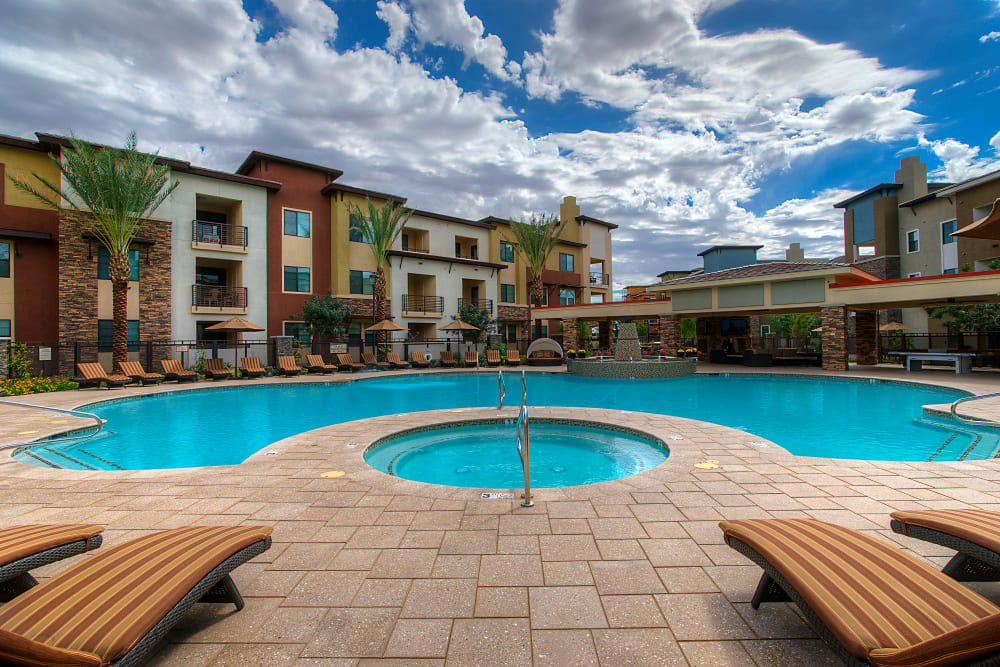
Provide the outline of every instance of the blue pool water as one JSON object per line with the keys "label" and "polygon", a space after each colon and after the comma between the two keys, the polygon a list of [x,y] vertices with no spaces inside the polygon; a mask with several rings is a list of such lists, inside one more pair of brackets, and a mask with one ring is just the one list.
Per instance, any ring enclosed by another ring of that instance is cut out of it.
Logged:
{"label": "blue pool water", "polygon": [[[822,378],[705,375],[661,380],[606,380],[542,373],[527,376],[529,405],[596,407],[658,413],[707,421],[751,432],[800,455],[858,459],[897,460],[950,460],[992,457],[998,445],[996,430],[957,426],[948,420],[924,417],[921,405],[951,402],[962,395],[958,392],[925,386]],[[411,376],[383,375],[355,382],[284,385],[248,385],[202,391],[183,391],[95,405],[89,409],[107,420],[106,434],[77,445],[34,448],[38,455],[66,467],[143,469],[236,464],[271,443],[297,433],[350,420],[422,410],[496,406],[498,381],[493,373],[464,373]],[[505,375],[508,400],[520,396],[520,376]],[[22,453],[16,455],[22,462],[42,464]]]}
{"label": "blue pool water", "polygon": [[[401,478],[438,484],[478,488],[516,488],[524,485],[523,470],[516,450],[511,441],[512,424],[476,424],[446,427],[399,436],[370,449],[365,456],[366,462],[376,469]],[[667,452],[649,439],[604,428],[536,421],[530,424],[531,484],[533,488],[548,488],[587,484],[630,476],[659,465],[667,458]]]}

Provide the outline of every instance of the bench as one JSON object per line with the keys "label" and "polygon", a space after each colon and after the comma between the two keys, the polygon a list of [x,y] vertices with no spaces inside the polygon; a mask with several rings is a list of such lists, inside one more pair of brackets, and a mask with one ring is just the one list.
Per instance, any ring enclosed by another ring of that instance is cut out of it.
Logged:
{"label": "bench", "polygon": [[901,357],[908,373],[914,370],[922,370],[922,361],[943,361],[955,363],[955,374],[971,373],[972,360],[975,356],[975,353],[920,351],[922,352],[891,352],[890,355]]}

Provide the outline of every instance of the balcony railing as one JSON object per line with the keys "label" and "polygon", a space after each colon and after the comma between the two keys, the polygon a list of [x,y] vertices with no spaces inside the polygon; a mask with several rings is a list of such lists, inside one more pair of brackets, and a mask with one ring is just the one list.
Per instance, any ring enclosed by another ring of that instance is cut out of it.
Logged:
{"label": "balcony railing", "polygon": [[606,274],[598,272],[590,272],[590,285],[593,287],[607,287],[609,284],[609,274]]}
{"label": "balcony railing", "polygon": [[246,309],[248,301],[248,291],[246,287],[216,286],[194,284],[192,288],[192,306],[197,307],[227,309]]}
{"label": "balcony railing", "polygon": [[420,248],[412,246],[406,246],[401,249],[405,252],[409,252],[429,254],[431,250],[424,248]]}
{"label": "balcony railing", "polygon": [[192,238],[193,242],[223,246],[234,246],[246,249],[248,242],[248,228],[243,226],[197,220],[192,220]]}
{"label": "balcony railing", "polygon": [[458,309],[460,312],[464,305],[469,304],[475,305],[479,310],[485,310],[492,315],[493,311],[493,301],[488,299],[471,300],[469,299],[458,298]]}
{"label": "balcony railing", "polygon": [[455,256],[460,259],[477,260],[479,259],[478,252],[471,252],[467,253],[460,251],[456,251]]}
{"label": "balcony railing", "polygon": [[444,313],[444,297],[402,294],[402,310],[406,312]]}

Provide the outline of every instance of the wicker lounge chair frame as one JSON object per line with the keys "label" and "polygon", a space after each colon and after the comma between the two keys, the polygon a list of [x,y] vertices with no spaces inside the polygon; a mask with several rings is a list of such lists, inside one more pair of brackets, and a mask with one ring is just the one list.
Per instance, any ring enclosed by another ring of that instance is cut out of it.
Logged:
{"label": "wicker lounge chair frame", "polygon": [[255,379],[262,377],[266,374],[266,370],[261,366],[259,358],[255,357],[243,357],[241,360],[241,368],[244,378]]}
{"label": "wicker lounge chair frame", "polygon": [[991,549],[948,532],[899,520],[896,516],[905,517],[906,512],[893,512],[890,524],[893,531],[899,534],[947,547],[957,552],[942,570],[942,573],[962,582],[979,581],[1000,581],[1000,554]]}
{"label": "wicker lounge chair frame", "polygon": [[488,366],[498,366],[502,365],[502,361],[499,355],[499,350],[492,349],[486,351],[486,362]]}
{"label": "wicker lounge chair frame", "polygon": [[391,351],[386,354],[387,362],[395,369],[410,368],[410,364],[401,360],[396,352]]}
{"label": "wicker lounge chair frame", "polygon": [[339,353],[336,355],[337,359],[337,363],[336,370],[345,371],[353,372],[361,370],[365,367],[364,363],[355,362],[349,353]]}
{"label": "wicker lounge chair frame", "polygon": [[390,364],[386,362],[377,361],[375,354],[371,352],[364,352],[361,356],[364,364],[369,367],[374,367],[381,370],[390,368]]}
{"label": "wicker lounge chair frame", "polygon": [[424,359],[419,357],[417,352],[411,351],[410,354],[410,361],[412,366],[420,368],[430,368],[432,363],[430,360]]}
{"label": "wicker lounge chair frame", "polygon": [[132,380],[138,382],[143,386],[150,384],[158,384],[164,380],[164,375],[157,373],[147,373],[142,367],[141,363],[137,361],[126,361],[119,364],[122,373],[132,378]]}
{"label": "wicker lounge chair frame", "polygon": [[282,375],[291,377],[299,375],[302,369],[297,365],[293,356],[289,355],[277,356],[277,359],[279,369]]}
{"label": "wicker lounge chair frame", "polygon": [[217,358],[205,359],[205,374],[215,380],[224,379],[228,379],[232,377],[230,370],[226,368],[222,360]]}
{"label": "wicker lounge chair frame", "polygon": [[[37,580],[30,574],[31,570],[98,548],[102,544],[101,527],[94,526],[94,534],[86,538],[69,541],[25,556],[0,565],[0,601],[6,602],[38,584]],[[11,537],[9,535],[12,529],[0,530],[0,538],[6,546],[10,546]]]}
{"label": "wicker lounge chair frame", "polygon": [[322,355],[316,354],[306,355],[306,362],[309,373],[321,373],[325,374],[334,372],[338,369],[336,365],[328,364],[323,360]]}
{"label": "wicker lounge chair frame", "polygon": [[439,358],[439,363],[441,367],[454,367],[458,364],[450,351],[441,351]]}
{"label": "wicker lounge chair frame", "polygon": [[179,383],[185,381],[197,382],[198,378],[197,372],[190,371],[183,368],[180,360],[174,359],[165,359],[160,361],[161,367],[164,373],[165,381],[176,381]]}
{"label": "wicker lounge chair frame", "polygon": [[95,387],[100,388],[101,383],[106,382],[108,389],[115,388],[120,388],[133,382],[132,378],[124,375],[108,375],[97,362],[83,362],[75,364],[83,379],[78,380],[79,388]]}
{"label": "wicker lounge chair frame", "polygon": [[506,355],[506,361],[508,366],[519,366],[521,361],[520,359],[519,352],[517,349],[508,348]]}

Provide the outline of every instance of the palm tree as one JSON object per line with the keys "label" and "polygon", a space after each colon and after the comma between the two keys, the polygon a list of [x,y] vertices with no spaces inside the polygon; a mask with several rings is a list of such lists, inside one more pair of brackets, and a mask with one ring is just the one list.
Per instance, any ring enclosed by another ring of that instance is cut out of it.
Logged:
{"label": "palm tree", "polygon": [[351,220],[351,228],[360,232],[368,244],[373,256],[376,268],[373,290],[373,315],[376,322],[385,320],[386,284],[384,267],[388,252],[401,233],[412,211],[389,200],[379,208],[366,196],[367,214],[353,202],[346,202],[347,211]]}
{"label": "palm tree", "polygon": [[51,154],[50,158],[59,171],[63,188],[36,173],[32,174],[42,187],[16,177],[9,177],[15,186],[55,209],[62,215],[76,221],[93,234],[109,253],[109,277],[112,283],[113,313],[113,335],[112,354],[114,370],[127,359],[127,293],[131,270],[129,251],[139,225],[157,209],[180,183],[169,184],[169,167],[156,164],[157,154],[144,154],[136,150],[136,135],[133,130],[129,135],[124,149],[99,147],[71,138],[72,150],[62,152],[62,158]]}
{"label": "palm tree", "polygon": [[[531,317],[530,310],[532,303],[536,307],[541,306],[544,287],[542,279],[542,274],[548,258],[566,226],[566,221],[560,221],[556,216],[532,214],[527,221],[509,221],[513,239],[507,241],[514,244],[526,265],[532,271],[531,298],[529,302],[529,321]],[[536,323],[534,339],[540,337],[539,325]]]}

